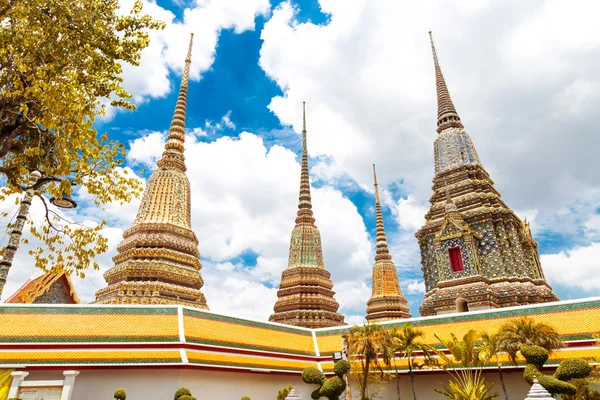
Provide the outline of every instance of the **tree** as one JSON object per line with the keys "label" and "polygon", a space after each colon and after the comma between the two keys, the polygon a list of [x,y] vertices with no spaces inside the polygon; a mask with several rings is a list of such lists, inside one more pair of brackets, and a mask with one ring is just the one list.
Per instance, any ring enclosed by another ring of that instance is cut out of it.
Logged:
{"label": "tree", "polygon": [[366,322],[363,326],[356,325],[352,327],[348,333],[348,351],[352,358],[358,361],[361,369],[361,375],[360,400],[369,400],[367,396],[367,389],[370,367],[377,368],[383,375],[383,370],[378,360],[378,355],[382,355],[382,360],[386,365],[390,365],[389,352],[390,344],[390,337],[388,333],[378,325]]}
{"label": "tree", "polygon": [[493,333],[481,332],[480,337],[481,335],[480,355],[485,359],[490,359],[495,358],[496,364],[498,368],[500,381],[501,383],[505,399],[505,400],[509,400],[508,394],[504,380],[503,375],[501,363],[499,359],[498,354],[501,350],[500,349],[499,335],[497,333]]}
{"label": "tree", "polygon": [[520,318],[511,320],[502,325],[499,330],[498,347],[499,350],[507,352],[511,360],[515,363],[517,354],[523,345],[535,345],[544,348],[550,352],[564,347],[565,345],[558,334],[553,327],[547,324],[538,322],[527,316],[521,316]]}
{"label": "tree", "polygon": [[[148,30],[164,28],[163,23],[141,14],[142,3],[138,0],[128,14],[118,9],[118,0],[52,0],[9,0],[0,3],[0,176],[7,184],[0,193],[0,201],[21,190],[30,172],[36,170],[52,181],[37,193],[41,199],[44,193],[59,198],[72,191],[72,184],[83,186],[97,204],[129,201],[141,192],[141,182],[121,167],[125,151],[123,145],[109,139],[106,133],[100,136],[93,126],[95,118],[106,113],[106,105],[133,110],[131,96],[122,86],[122,63],[138,65],[141,51],[149,44]],[[44,202],[47,211],[45,225],[32,231],[33,236],[42,241],[46,248],[33,252],[37,266],[46,269],[66,269],[77,272],[81,277],[95,255],[106,250],[106,242],[100,235],[100,227],[73,226]]]}
{"label": "tree", "polygon": [[490,392],[494,384],[487,384],[482,374],[483,367],[488,360],[487,355],[483,353],[477,344],[479,338],[476,331],[470,330],[460,340],[453,334],[449,337],[447,337],[436,334],[436,338],[450,351],[452,356],[450,357],[441,350],[433,350],[442,362],[442,367],[451,374],[452,379],[447,386],[440,383],[442,390],[436,389],[434,390],[450,400],[468,400],[472,399],[485,400],[490,400],[498,396],[497,393]]}
{"label": "tree", "polygon": [[285,400],[289,393],[292,389],[292,386],[287,386],[282,389],[278,391],[277,400]]}
{"label": "tree", "polygon": [[[422,341],[422,339],[425,335],[423,331],[415,328],[410,324],[404,324],[402,327],[393,329],[389,332],[393,342],[393,348],[394,353],[399,352],[401,356],[407,358],[408,367],[411,380],[413,395],[413,399],[417,400],[414,377],[412,366],[414,354],[419,351],[423,353],[426,359],[430,358],[431,347]],[[398,398],[399,396],[399,373],[396,371]]]}

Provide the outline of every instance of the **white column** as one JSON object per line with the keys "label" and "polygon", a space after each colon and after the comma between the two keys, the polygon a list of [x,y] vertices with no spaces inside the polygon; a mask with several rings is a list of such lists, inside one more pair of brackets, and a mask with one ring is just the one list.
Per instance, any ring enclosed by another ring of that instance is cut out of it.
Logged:
{"label": "white column", "polygon": [[79,374],[79,371],[64,371],[63,373],[65,377],[64,381],[62,394],[61,396],[61,400],[71,400],[75,379]]}
{"label": "white column", "polygon": [[29,374],[29,372],[21,371],[16,371],[11,373],[12,378],[12,382],[9,390],[8,397],[9,398],[16,398],[18,393],[19,388],[24,380]]}

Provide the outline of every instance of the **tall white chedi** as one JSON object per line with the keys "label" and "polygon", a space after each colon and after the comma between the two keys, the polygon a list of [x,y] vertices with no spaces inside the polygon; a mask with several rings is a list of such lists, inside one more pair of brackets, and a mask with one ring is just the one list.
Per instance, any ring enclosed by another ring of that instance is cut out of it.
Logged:
{"label": "tall white chedi", "polygon": [[301,399],[296,393],[295,389],[293,387],[286,397],[285,400],[301,400]]}

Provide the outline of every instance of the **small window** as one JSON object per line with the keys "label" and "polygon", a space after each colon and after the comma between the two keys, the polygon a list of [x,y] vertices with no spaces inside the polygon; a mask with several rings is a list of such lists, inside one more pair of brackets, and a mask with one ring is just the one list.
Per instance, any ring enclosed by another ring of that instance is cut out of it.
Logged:
{"label": "small window", "polygon": [[453,273],[459,273],[464,271],[464,266],[460,249],[459,245],[458,247],[454,247],[448,248],[448,251],[451,269]]}

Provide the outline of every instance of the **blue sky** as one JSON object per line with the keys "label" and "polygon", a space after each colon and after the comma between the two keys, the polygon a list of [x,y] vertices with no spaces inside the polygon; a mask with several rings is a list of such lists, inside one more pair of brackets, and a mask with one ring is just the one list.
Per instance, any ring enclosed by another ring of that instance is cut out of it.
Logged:
{"label": "blue sky", "polygon": [[[579,19],[593,14],[591,2],[584,4],[591,12],[576,15],[557,1],[542,1],[522,7],[520,13],[507,12],[511,5],[488,1],[425,1],[418,5],[363,1],[311,0],[284,2],[263,0],[145,1],[145,11],[168,22],[165,31],[155,36],[139,67],[125,69],[125,86],[134,94],[139,107],[133,112],[116,111],[95,125],[131,148],[127,165],[146,179],[152,171],[173,112],[189,32],[196,32],[188,100],[187,126],[190,131],[187,145],[188,175],[192,183],[193,225],[199,238],[209,307],[218,312],[264,319],[270,314],[281,270],[287,265],[287,247],[296,210],[299,172],[301,101],[307,101],[310,158],[315,213],[322,236],[326,266],[332,273],[337,298],[350,322],[361,321],[370,292],[370,274],[374,253],[374,202],[370,164],[377,163],[387,233],[403,290],[416,317],[423,295],[417,243],[413,233],[421,226],[431,192],[436,113],[434,76],[427,31],[433,29],[440,59],[454,102],[483,162],[509,206],[532,223],[545,270],[557,294],[564,299],[597,295],[600,252],[600,196],[597,151],[600,145],[593,111],[600,105],[600,82],[595,75],[600,57],[600,34]],[[109,206],[103,212],[111,224],[109,253],[100,259],[103,270],[109,267],[122,231],[131,224],[138,202],[125,207]],[[90,300],[103,283],[100,270],[77,284],[82,298]],[[16,285],[27,274],[17,274],[9,284]],[[89,209],[79,212],[80,218],[91,218]],[[562,268],[572,271],[564,278]]]}

